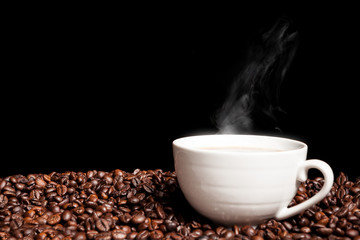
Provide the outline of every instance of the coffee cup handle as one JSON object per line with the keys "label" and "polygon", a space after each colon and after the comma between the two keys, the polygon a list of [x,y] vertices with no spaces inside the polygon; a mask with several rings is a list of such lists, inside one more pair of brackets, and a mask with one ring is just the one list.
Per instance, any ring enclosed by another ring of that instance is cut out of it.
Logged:
{"label": "coffee cup handle", "polygon": [[316,194],[307,200],[295,206],[288,208],[287,205],[280,209],[277,213],[275,217],[278,220],[282,220],[288,218],[297,214],[307,209],[316,204],[326,197],[332,187],[334,179],[334,175],[332,170],[330,166],[326,162],[319,160],[307,160],[301,164],[298,173],[297,180],[302,182],[306,181],[307,177],[308,170],[312,168],[318,169],[323,174],[324,178],[324,183],[320,191]]}

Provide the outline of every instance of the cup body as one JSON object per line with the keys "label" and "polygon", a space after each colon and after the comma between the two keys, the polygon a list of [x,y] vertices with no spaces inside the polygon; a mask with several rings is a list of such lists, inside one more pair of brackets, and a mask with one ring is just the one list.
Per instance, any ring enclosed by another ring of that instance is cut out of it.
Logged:
{"label": "cup body", "polygon": [[[179,184],[185,197],[193,208],[206,217],[216,222],[228,225],[239,224],[256,224],[275,216],[279,209],[286,207],[295,195],[300,183],[297,179],[299,166],[306,160],[307,148],[306,144],[290,139],[266,136],[250,135],[204,135],[177,139],[173,143],[173,149],[175,168]],[[234,152],[216,149],[220,147],[237,147],[266,149],[257,151],[238,151]]]}

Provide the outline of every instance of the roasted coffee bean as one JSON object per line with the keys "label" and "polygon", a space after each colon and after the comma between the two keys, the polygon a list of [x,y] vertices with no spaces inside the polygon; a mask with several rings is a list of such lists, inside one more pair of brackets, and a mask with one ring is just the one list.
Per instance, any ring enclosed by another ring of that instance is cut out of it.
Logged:
{"label": "roasted coffee bean", "polygon": [[336,214],[336,216],[341,217],[345,217],[348,213],[349,209],[348,208],[344,206],[345,207],[340,208],[340,209]]}
{"label": "roasted coffee bean", "polygon": [[30,194],[30,200],[35,200],[35,201],[40,199],[42,193],[41,190],[35,189],[31,191]]}
{"label": "roasted coffee bean", "polygon": [[[256,233],[255,229],[251,226],[250,225],[246,225],[241,228],[241,232],[249,237],[251,237],[255,235]],[[273,220],[272,220],[267,223],[267,227],[271,228],[273,229],[277,227],[277,223]],[[274,227],[274,224],[276,224],[276,227]]]}
{"label": "roasted coffee bean", "polygon": [[316,223],[324,225],[325,226],[328,224],[329,220],[329,218],[327,217],[325,217],[321,219]]}
{"label": "roasted coffee bean", "polygon": [[339,176],[336,178],[336,182],[339,186],[344,184],[347,180],[347,177],[342,171]]}
{"label": "roasted coffee bean", "polygon": [[62,219],[67,222],[68,221],[71,219],[72,215],[71,211],[67,210],[65,210],[62,214]]}
{"label": "roasted coffee bean", "polygon": [[21,227],[23,224],[23,219],[21,215],[19,214],[14,214],[11,216],[11,220],[10,225],[13,229],[17,229]]}
{"label": "roasted coffee bean", "polygon": [[133,187],[137,187],[141,182],[141,180],[136,177],[134,177],[131,181],[131,183],[135,186]]}
{"label": "roasted coffee bean", "polygon": [[254,236],[250,239],[253,240],[263,240],[265,239],[261,236],[257,235],[255,236]]}
{"label": "roasted coffee bean", "polygon": [[352,238],[357,237],[355,236],[359,236],[359,231],[358,231],[354,229],[350,229],[345,232],[347,236],[351,237]]}
{"label": "roasted coffee bean", "polygon": [[84,232],[79,232],[77,233],[76,233],[73,239],[76,240],[86,240],[87,238],[86,237],[86,233]]}
{"label": "roasted coffee bean", "polygon": [[136,238],[138,234],[137,232],[132,232],[127,235],[127,239],[132,240]]}
{"label": "roasted coffee bean", "polygon": [[196,229],[194,230],[190,233],[190,237],[197,238],[203,235],[203,231],[200,229]]}
{"label": "roasted coffee bean", "polygon": [[179,225],[175,222],[170,220],[165,220],[165,224],[168,231],[174,231],[177,227]]}
{"label": "roasted coffee bean", "polygon": [[60,197],[61,196],[65,195],[67,191],[67,187],[64,185],[59,185],[55,188],[57,189],[57,193]]}
{"label": "roasted coffee bean", "polygon": [[163,239],[164,235],[162,231],[158,230],[153,230],[155,231],[150,232],[150,239],[154,240],[158,240]]}
{"label": "roasted coffee bean", "polygon": [[119,220],[123,223],[127,224],[128,223],[131,221],[132,217],[129,213],[125,213],[125,214],[119,216]]}
{"label": "roasted coffee bean", "polygon": [[39,224],[43,225],[47,223],[47,219],[46,218],[41,216],[42,217],[39,217],[35,219]]}
{"label": "roasted coffee bean", "polygon": [[[315,205],[296,216],[283,221],[278,221],[271,219],[261,224],[256,228],[248,225],[228,227],[211,223],[188,207],[187,203],[178,186],[175,172],[165,172],[159,169],[155,170],[143,171],[136,169],[132,174],[118,169],[111,172],[98,171],[57,173],[53,172],[49,174],[30,174],[26,176],[16,175],[0,179],[0,238],[45,239],[152,239],[185,239],[189,238],[202,239],[333,239],[359,239],[360,223],[360,179],[354,182],[349,180],[343,172],[339,174],[329,194],[319,204]],[[289,205],[294,206],[314,195],[320,190],[324,182],[322,178],[308,179],[301,184],[295,196]]]}
{"label": "roasted coffee bean", "polygon": [[51,216],[50,216],[48,220],[47,221],[49,225],[55,225],[59,223],[61,219],[60,215],[59,214],[55,214]]}
{"label": "roasted coffee bean", "polygon": [[359,192],[360,192],[360,186],[355,186],[350,188],[351,193],[356,194]]}
{"label": "roasted coffee bean", "polygon": [[144,184],[143,187],[145,191],[149,193],[153,193],[154,192],[154,188],[150,185],[148,184]]}
{"label": "roasted coffee bean", "polygon": [[110,230],[110,224],[108,220],[101,218],[97,220],[96,220],[95,224],[97,229],[98,230],[102,232],[106,232]]}
{"label": "roasted coffee bean", "polygon": [[301,228],[300,231],[304,233],[310,233],[311,231],[311,229],[309,227],[305,226]]}
{"label": "roasted coffee bean", "polygon": [[88,239],[95,239],[95,237],[100,233],[98,231],[94,230],[87,230],[86,234]]}
{"label": "roasted coffee bean", "polygon": [[140,199],[134,196],[130,197],[127,201],[132,204],[138,204],[140,201]]}
{"label": "roasted coffee bean", "polygon": [[[302,226],[308,226],[310,223],[309,219],[305,217],[303,219],[302,217],[299,221],[299,225]],[[316,216],[315,214],[315,218],[316,220]]]}
{"label": "roasted coffee bean", "polygon": [[16,189],[20,190],[20,191],[24,189],[26,186],[25,184],[21,183],[16,183],[15,185]]}
{"label": "roasted coffee bean", "polygon": [[315,211],[314,211],[311,209],[307,209],[306,211],[305,209],[304,215],[309,218],[311,218],[315,215]]}
{"label": "roasted coffee bean", "polygon": [[270,229],[266,229],[265,234],[265,236],[269,239],[275,239],[276,237],[276,236]]}
{"label": "roasted coffee bean", "polygon": [[336,193],[336,197],[339,199],[343,199],[346,194],[347,194],[345,189],[342,185],[337,191]]}
{"label": "roasted coffee bean", "polygon": [[146,218],[144,215],[139,214],[134,216],[133,216],[131,220],[131,222],[135,224],[139,224],[144,222]]}
{"label": "roasted coffee bean", "polygon": [[128,234],[119,229],[114,229],[111,234],[112,234],[112,238],[115,240],[119,240],[126,239],[127,235]]}
{"label": "roasted coffee bean", "polygon": [[119,228],[118,229],[127,234],[128,234],[132,231],[131,230],[130,226],[126,225],[121,225],[117,227]]}
{"label": "roasted coffee bean", "polygon": [[142,231],[143,230],[148,229],[148,228],[150,224],[145,222],[144,222],[140,224],[139,224],[137,228],[138,231]]}
{"label": "roasted coffee bean", "polygon": [[316,232],[322,236],[329,236],[333,231],[333,229],[325,227],[321,227],[323,228],[318,228],[317,227]]}
{"label": "roasted coffee bean", "polygon": [[233,239],[235,236],[234,232],[230,230],[227,230],[221,234],[221,238],[222,237],[226,239]]}
{"label": "roasted coffee bean", "polygon": [[166,217],[166,213],[164,212],[163,207],[159,204],[156,208],[156,212],[158,217],[162,219],[165,219]]}
{"label": "roasted coffee bean", "polygon": [[295,199],[296,202],[299,203],[303,202],[305,199],[304,197],[300,196],[296,196]]}
{"label": "roasted coffee bean", "polygon": [[144,231],[139,232],[137,236],[136,237],[137,240],[144,240],[149,238],[150,234],[147,230],[142,230]]}
{"label": "roasted coffee bean", "polygon": [[98,234],[97,234],[95,238],[97,240],[111,240],[112,237],[111,232],[103,232]]}
{"label": "roasted coffee bean", "polygon": [[8,200],[7,196],[6,196],[2,194],[0,194],[0,209],[2,209],[7,205],[8,201]]}
{"label": "roasted coffee bean", "polygon": [[39,177],[35,179],[35,183],[38,187],[43,188],[45,188],[46,184],[46,182],[41,178]]}

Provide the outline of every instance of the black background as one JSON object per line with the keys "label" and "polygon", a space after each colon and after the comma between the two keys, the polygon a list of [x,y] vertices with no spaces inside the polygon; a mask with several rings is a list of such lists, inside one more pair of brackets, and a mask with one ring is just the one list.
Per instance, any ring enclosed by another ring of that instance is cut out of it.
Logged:
{"label": "black background", "polygon": [[204,6],[200,8],[156,7],[111,7],[89,10],[81,8],[71,11],[57,11],[50,9],[34,13],[11,15],[6,20],[2,35],[6,43],[1,47],[6,54],[3,74],[2,129],[3,141],[0,176],[57,171],[86,171],[92,169],[109,171],[116,168],[127,170],[161,168],[167,170],[173,170],[172,141],[179,137],[203,133],[213,133],[217,131],[213,121],[214,114],[224,101],[226,94],[250,43],[260,29],[272,26],[279,17],[286,16],[293,20],[292,28],[299,32],[300,44],[294,60],[282,86],[280,99],[282,109],[286,112],[278,120],[283,136],[301,140],[309,145],[308,157],[321,159],[329,163],[337,175],[341,170],[353,177],[359,176],[358,164],[359,122],[358,106],[359,54],[359,17],[351,12],[354,6],[346,6],[314,9],[310,6],[301,11],[298,7],[280,8],[265,5],[263,12],[256,8],[228,6],[221,9],[214,5],[209,9]]}

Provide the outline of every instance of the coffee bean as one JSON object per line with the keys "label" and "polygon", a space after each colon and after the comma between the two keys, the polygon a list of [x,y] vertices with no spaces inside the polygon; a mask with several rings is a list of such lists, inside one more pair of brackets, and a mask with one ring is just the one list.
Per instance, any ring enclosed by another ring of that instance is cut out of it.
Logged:
{"label": "coffee bean", "polygon": [[59,185],[55,188],[57,189],[57,193],[60,197],[61,196],[65,195],[67,191],[67,187],[64,185]]}
{"label": "coffee bean", "polygon": [[264,238],[260,236],[257,235],[252,237],[251,236],[251,240],[264,240]]}
{"label": "coffee bean", "polygon": [[337,226],[340,228],[345,228],[345,227],[347,224],[347,220],[344,218],[343,218],[339,219],[339,221],[337,222]]}
{"label": "coffee bean", "polygon": [[43,188],[45,188],[46,184],[46,182],[41,178],[39,177],[35,179],[35,183],[38,187]]}
{"label": "coffee bean", "polygon": [[138,215],[133,216],[131,220],[132,223],[137,224],[143,223],[145,221],[146,217],[143,215],[138,214]]}
{"label": "coffee bean", "polygon": [[356,194],[360,192],[360,186],[355,186],[350,188],[351,193]]}
{"label": "coffee bean", "polygon": [[97,229],[98,230],[102,232],[106,232],[110,230],[110,225],[108,221],[105,219],[101,218],[97,220],[96,220],[95,224]]}
{"label": "coffee bean", "polygon": [[17,229],[21,227],[23,224],[23,219],[21,215],[19,214],[13,214],[11,217],[11,221],[10,225],[13,229]]}
{"label": "coffee bean", "polygon": [[72,215],[71,211],[67,210],[65,210],[62,214],[62,219],[67,222],[68,221],[71,219]]}
{"label": "coffee bean", "polygon": [[86,233],[88,239],[95,239],[95,237],[100,233],[98,231],[94,230],[88,230]]}
{"label": "coffee bean", "polygon": [[325,217],[321,219],[316,223],[324,225],[325,226],[328,224],[329,220],[329,218],[327,217]]}
{"label": "coffee bean", "polygon": [[145,222],[144,222],[140,224],[139,224],[137,228],[138,231],[140,231],[144,230],[148,228],[150,224]]}
{"label": "coffee bean", "polygon": [[51,216],[50,216],[48,220],[47,221],[49,225],[54,225],[59,223],[61,219],[61,218],[59,214],[55,214]]}
{"label": "coffee bean", "polygon": [[296,196],[295,199],[296,202],[299,203],[303,202],[305,200],[304,197],[300,196]]}
{"label": "coffee bean", "polygon": [[120,216],[119,215],[119,220],[123,223],[127,224],[128,223],[131,221],[132,217],[129,213],[126,213],[124,214]]}
{"label": "coffee bean", "polygon": [[47,219],[44,217],[39,217],[35,219],[38,223],[39,224],[43,225],[47,223]]}
{"label": "coffee bean", "polygon": [[128,234],[119,229],[114,229],[111,234],[112,234],[112,238],[115,240],[119,240],[126,239],[127,235]]}
{"label": "coffee bean", "polygon": [[325,216],[326,215],[322,212],[320,211],[318,212],[316,212],[314,218],[315,216],[315,220],[318,221],[322,219],[324,215]]}
{"label": "coffee bean", "polygon": [[84,232],[79,232],[77,233],[76,233],[73,239],[76,240],[86,240],[87,238],[86,237],[86,233]]}
{"label": "coffee bean", "polygon": [[[308,226],[310,223],[309,219],[305,217],[301,218],[299,221],[299,225],[302,226]],[[315,214],[315,218],[316,220],[316,216]]]}
{"label": "coffee bean", "polygon": [[297,240],[298,239],[310,239],[311,237],[311,235],[304,233],[295,233],[292,238],[293,239]]}
{"label": "coffee bean", "polygon": [[144,184],[146,185],[143,185],[144,190],[149,193],[153,193],[154,192],[154,188],[150,185],[148,184]]}
{"label": "coffee bean", "polygon": [[130,226],[126,225],[120,225],[119,227],[119,231],[120,230],[125,233],[128,234],[132,231],[131,230]]}
{"label": "coffee bean", "polygon": [[156,208],[156,212],[158,217],[162,219],[165,219],[166,217],[166,213],[164,211],[162,206],[160,205],[159,204]]}
{"label": "coffee bean", "polygon": [[311,231],[311,229],[309,227],[305,226],[301,228],[300,231],[304,233],[310,233]]}
{"label": "coffee bean", "polygon": [[15,185],[16,189],[20,190],[20,191],[24,189],[26,186],[25,184],[21,183],[16,183]]}
{"label": "coffee bean", "polygon": [[196,238],[197,238],[203,235],[203,231],[200,229],[196,229],[194,230],[190,233],[190,235],[191,237]]}
{"label": "coffee bean", "polygon": [[333,229],[325,227],[321,227],[323,228],[318,228],[317,227],[316,232],[322,236],[329,236],[333,231]]}
{"label": "coffee bean", "polygon": [[304,216],[306,216],[307,218],[311,218],[316,214],[314,213],[316,212],[311,209],[307,209],[306,211],[305,209]]}
{"label": "coffee bean", "polygon": [[358,231],[354,229],[350,229],[346,231],[346,235],[352,238],[357,237],[355,236],[359,236],[359,231]]}
{"label": "coffee bean", "polygon": [[164,235],[162,232],[163,231],[157,230],[153,230],[155,231],[150,232],[150,239],[154,240],[158,240],[163,239]]}
{"label": "coffee bean", "polygon": [[[249,225],[228,227],[212,224],[189,208],[178,186],[175,173],[158,170],[142,171],[138,169],[131,173],[119,170],[108,172],[92,170],[86,173],[78,172],[72,172],[44,174],[30,174],[26,176],[16,175],[0,179],[0,222],[4,223],[0,228],[0,238],[2,233],[7,234],[6,239],[21,238],[85,239],[161,239],[165,238],[178,239],[190,238],[205,239],[309,239],[327,238],[332,239],[345,238],[359,238],[360,224],[360,193],[358,189],[360,185],[360,179],[355,182],[350,181],[344,173],[337,178],[329,194],[319,204],[315,205],[298,215],[284,221],[269,220],[255,228]],[[296,205],[314,195],[320,190],[324,181],[321,177],[302,183],[290,205]]]}
{"label": "coffee bean", "polygon": [[336,216],[341,217],[345,217],[348,213],[349,209],[348,208],[344,206],[345,207],[340,208],[340,209],[336,214]]}
{"label": "coffee bean", "polygon": [[[226,239],[233,239],[235,236],[234,232],[230,230],[227,230],[221,234],[222,237]],[[249,234],[252,235],[252,234],[253,233]],[[255,230],[254,231],[255,233]]]}
{"label": "coffee bean", "polygon": [[169,220],[165,220],[165,224],[168,231],[174,231],[177,227],[178,224],[176,222]]}
{"label": "coffee bean", "polygon": [[336,195],[338,199],[343,199],[346,194],[347,194],[345,188],[342,186],[337,190]]}
{"label": "coffee bean", "polygon": [[7,196],[6,196],[2,194],[0,194],[0,209],[2,209],[7,205],[8,201],[8,200]]}
{"label": "coffee bean", "polygon": [[345,235],[345,233],[341,228],[337,227],[335,227],[334,233],[339,236],[341,236]]}
{"label": "coffee bean", "polygon": [[137,187],[141,182],[141,180],[136,177],[132,179],[131,182],[134,186],[135,187]]}
{"label": "coffee bean", "polygon": [[150,234],[147,230],[142,230],[144,231],[139,232],[137,236],[136,237],[137,240],[144,240],[149,238]]}
{"label": "coffee bean", "polygon": [[87,201],[85,204],[86,207],[93,208],[94,209],[98,206],[97,203],[96,203],[92,201]]}
{"label": "coffee bean", "polygon": [[[253,227],[249,225],[246,225],[241,228],[241,232],[249,237],[251,237],[255,235],[256,233],[255,229]],[[272,220],[267,223],[267,227],[275,229],[274,228],[278,227],[276,222],[276,227],[274,225],[274,220],[273,222]]]}
{"label": "coffee bean", "polygon": [[128,201],[129,203],[134,204],[138,204],[140,202],[139,198],[138,198],[134,196],[133,196],[129,198]]}
{"label": "coffee bean", "polygon": [[97,234],[95,238],[97,240],[111,240],[112,236],[111,237],[111,232],[104,232]]}
{"label": "coffee bean", "polygon": [[342,185],[348,180],[346,175],[342,172],[340,172],[340,175],[336,178],[336,182],[338,185]]}
{"label": "coffee bean", "polygon": [[34,200],[36,201],[40,199],[42,192],[42,191],[38,189],[35,189],[31,191],[30,194],[30,200]]}

